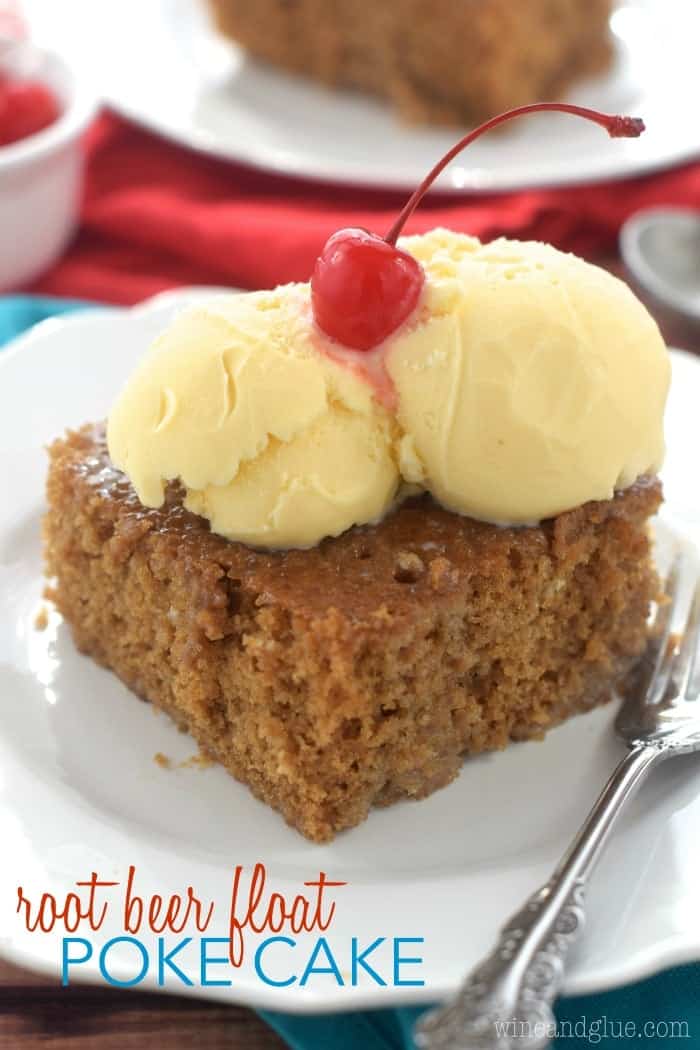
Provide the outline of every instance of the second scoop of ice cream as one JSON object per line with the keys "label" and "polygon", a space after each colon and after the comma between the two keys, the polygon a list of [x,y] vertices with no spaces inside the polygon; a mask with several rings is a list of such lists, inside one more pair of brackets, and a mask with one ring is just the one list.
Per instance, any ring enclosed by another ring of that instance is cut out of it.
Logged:
{"label": "second scoop of ice cream", "polygon": [[387,366],[398,395],[398,423],[409,436],[424,471],[422,482],[441,503],[464,514],[496,523],[534,523],[591,500],[604,500],[633,483],[640,474],[657,472],[664,457],[663,416],[670,375],[669,356],[655,321],[629,288],[607,271],[544,244],[498,240],[485,245],[472,238],[437,229],[424,236],[404,239],[403,246],[420,260],[426,272],[425,321],[401,335],[387,352]]}

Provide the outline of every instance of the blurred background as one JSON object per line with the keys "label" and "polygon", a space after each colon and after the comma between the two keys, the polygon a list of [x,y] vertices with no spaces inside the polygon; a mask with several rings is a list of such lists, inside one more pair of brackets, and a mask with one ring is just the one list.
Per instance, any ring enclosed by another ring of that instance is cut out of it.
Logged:
{"label": "blurred background", "polygon": [[[601,129],[563,115],[535,115],[480,140],[450,165],[409,223],[408,233],[443,225],[488,239],[502,235],[549,241],[627,277],[650,306],[671,344],[700,351],[700,3],[696,0],[381,0],[0,0],[0,344],[34,321],[86,301],[131,305],[170,288],[199,284],[253,289],[306,278],[329,233],[350,224],[385,233],[412,189],[465,129],[510,106],[555,98],[644,118],[648,131],[638,140],[610,140]],[[53,984],[0,963],[0,1045],[16,1048],[83,1046],[103,1050],[169,1045],[270,1050],[283,1044],[249,1010],[97,989],[56,989]]]}
{"label": "blurred background", "polygon": [[[148,0],[0,0],[0,66],[5,86],[0,101],[0,144],[0,288],[129,304],[176,285],[197,283],[252,288],[307,278],[321,245],[334,229],[350,224],[386,231],[408,193],[466,128],[508,107],[543,99],[559,99],[643,117],[648,129],[640,140],[610,140],[598,127],[561,115],[534,115],[481,139],[449,166],[410,223],[409,233],[441,224],[488,239],[500,235],[542,239],[620,270],[619,235],[626,220],[648,208],[698,209],[700,202],[697,40],[700,18],[698,0],[533,0],[523,5],[504,0],[437,0],[429,5],[411,0]],[[645,256],[633,272],[677,342],[689,319],[677,315],[678,296],[663,294],[670,279],[697,302],[699,234],[676,216],[672,227],[636,232],[624,255],[630,261]],[[55,94],[56,111],[45,126],[12,127],[11,79],[43,83]]]}

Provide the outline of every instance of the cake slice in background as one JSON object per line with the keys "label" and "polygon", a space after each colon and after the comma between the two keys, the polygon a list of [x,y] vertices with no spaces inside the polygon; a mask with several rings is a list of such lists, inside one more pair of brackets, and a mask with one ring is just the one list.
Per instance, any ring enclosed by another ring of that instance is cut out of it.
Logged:
{"label": "cake slice in background", "polygon": [[309,77],[331,87],[352,88],[389,100],[404,120],[433,123],[474,124],[503,110],[539,99],[561,97],[579,77],[603,71],[611,58],[609,23],[611,0],[415,0],[254,0],[208,0],[214,21],[221,33],[247,50],[250,54],[284,70]]}

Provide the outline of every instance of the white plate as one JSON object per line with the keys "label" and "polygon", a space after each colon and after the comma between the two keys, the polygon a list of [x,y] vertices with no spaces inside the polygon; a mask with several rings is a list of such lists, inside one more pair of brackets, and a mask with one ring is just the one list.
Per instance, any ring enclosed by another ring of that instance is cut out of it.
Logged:
{"label": "white plate", "polygon": [[[427,1001],[454,991],[465,970],[489,948],[498,925],[551,870],[621,752],[611,732],[612,707],[573,720],[548,735],[545,742],[514,745],[505,752],[469,761],[455,783],[420,803],[408,802],[373,812],[366,823],[323,847],[307,842],[219,767],[162,769],[152,760],[158,751],[177,761],[195,752],[193,743],[150,707],[137,701],[115,677],[75,651],[65,625],[54,616],[45,632],[33,626],[42,590],[40,534],[46,459],[42,446],[66,426],[102,417],[145,346],[185,298],[202,292],[168,294],[132,310],[108,309],[43,324],[0,356],[0,471],[5,495],[0,504],[0,925],[0,950],[12,962],[55,973],[60,961],[59,934],[26,934],[13,911],[18,884],[30,895],[46,890],[63,894],[94,870],[103,878],[125,879],[127,864],[137,864],[140,890],[163,893],[190,886],[227,905],[232,867],[264,861],[274,888],[294,892],[320,871],[350,884],[337,894],[338,908],[328,939],[346,969],[350,937],[423,937],[425,987],[338,987],[326,976],[301,988],[272,989],[260,982],[248,961],[231,988],[192,988],[189,992],[276,1009],[315,1011]],[[565,989],[572,994],[635,979],[669,963],[700,957],[697,887],[700,874],[700,759],[678,759],[659,770],[626,815],[591,887],[588,929],[573,961]],[[669,419],[666,519],[693,536],[700,536],[700,508],[694,452],[699,445],[700,362],[676,352]],[[115,952],[112,973],[133,974],[133,955]],[[274,962],[279,975],[289,963],[291,948],[282,946]],[[101,933],[104,940],[123,931],[109,919]],[[82,967],[82,979],[100,980],[94,963]],[[308,936],[294,952],[296,964],[308,946]],[[180,963],[196,980],[197,962]]]}
{"label": "white plate", "polygon": [[[185,145],[219,156],[289,175],[344,183],[412,189],[460,134],[454,129],[433,129],[400,125],[385,105],[356,94],[334,92],[259,65],[216,36],[209,24],[202,0],[102,0],[99,4],[85,0],[24,0],[37,36],[65,48],[79,63],[89,66],[109,102],[124,114]],[[439,185],[442,190],[506,190],[532,185],[560,184],[639,174],[686,159],[700,150],[700,125],[693,108],[700,94],[700,65],[697,60],[700,16],[697,0],[630,0],[613,14],[615,61],[609,74],[577,84],[570,101],[644,117],[649,131],[638,141],[610,141],[599,128],[561,116],[531,117],[501,134],[480,140],[441,177]]]}

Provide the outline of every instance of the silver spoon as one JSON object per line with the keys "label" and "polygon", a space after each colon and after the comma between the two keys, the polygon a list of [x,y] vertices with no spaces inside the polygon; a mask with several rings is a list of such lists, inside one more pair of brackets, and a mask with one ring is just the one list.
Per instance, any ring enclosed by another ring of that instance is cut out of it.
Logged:
{"label": "silver spoon", "polygon": [[639,286],[663,306],[694,322],[700,322],[700,211],[670,207],[644,210],[636,214],[623,225],[620,235],[620,249],[623,260],[630,274]]}
{"label": "silver spoon", "polygon": [[[616,730],[629,748],[554,874],[503,927],[493,952],[473,970],[454,999],[420,1017],[415,1030],[415,1045],[422,1050],[540,1050],[548,1045],[555,1024],[551,1006],[562,984],[567,953],[583,927],[585,917],[584,890],[618,814],[652,769],[662,760],[700,749],[700,584],[689,550],[680,549],[665,584],[666,600],[657,604],[652,643],[637,672],[635,686],[617,715]],[[692,592],[688,602],[688,584]]]}

